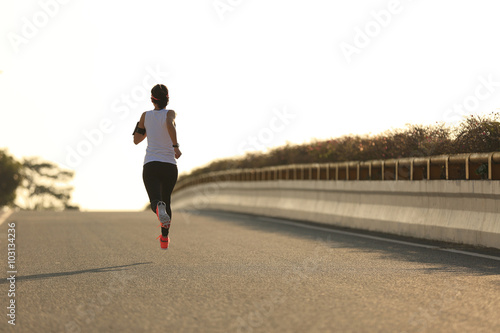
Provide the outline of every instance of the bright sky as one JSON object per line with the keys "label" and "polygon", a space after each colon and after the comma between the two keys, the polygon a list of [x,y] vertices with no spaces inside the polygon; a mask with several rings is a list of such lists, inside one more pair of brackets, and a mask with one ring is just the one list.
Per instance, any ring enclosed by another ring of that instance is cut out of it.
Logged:
{"label": "bright sky", "polygon": [[132,131],[142,112],[152,109],[148,93],[155,83],[165,83],[170,90],[171,108],[177,111],[177,129],[183,155],[177,164],[181,173],[219,158],[291,143],[301,143],[314,138],[324,139],[351,133],[377,133],[392,127],[401,128],[407,123],[453,122],[470,113],[489,113],[500,106],[500,74],[498,67],[500,57],[498,1],[432,0],[337,1],[325,0],[190,0],[96,1],[66,0],[14,1],[0,0],[0,60],[0,105],[1,115],[0,146],[18,158],[37,155],[75,170],[73,202],[88,210],[142,209],[148,201],[141,177],[146,141],[137,146],[132,143]]}

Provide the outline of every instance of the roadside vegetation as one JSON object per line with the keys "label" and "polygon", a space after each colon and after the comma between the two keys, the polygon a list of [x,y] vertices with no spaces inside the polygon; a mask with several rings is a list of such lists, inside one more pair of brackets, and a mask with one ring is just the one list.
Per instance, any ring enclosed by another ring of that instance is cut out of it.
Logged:
{"label": "roadside vegetation", "polygon": [[350,135],[324,140],[314,140],[308,143],[296,145],[289,144],[272,149],[267,152],[255,152],[249,153],[242,157],[221,159],[213,161],[207,165],[194,169],[189,174],[179,177],[183,179],[214,171],[243,168],[255,168],[293,164],[377,160],[410,157],[421,157],[448,154],[492,152],[500,150],[500,113],[496,112],[482,117],[474,115],[469,116],[455,126],[450,126],[443,123],[437,123],[433,125],[408,125],[404,128],[389,130],[376,135]]}
{"label": "roadside vegetation", "polygon": [[62,169],[57,165],[37,157],[29,157],[22,160],[18,161],[5,150],[0,150],[0,208],[5,206],[14,207],[26,210],[61,210],[68,209],[79,210],[78,206],[70,204],[71,196],[73,188],[68,184],[74,176],[74,172]]}

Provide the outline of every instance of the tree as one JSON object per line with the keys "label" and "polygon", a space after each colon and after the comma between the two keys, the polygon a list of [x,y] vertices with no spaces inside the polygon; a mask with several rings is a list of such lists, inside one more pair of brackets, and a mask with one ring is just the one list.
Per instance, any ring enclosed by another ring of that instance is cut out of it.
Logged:
{"label": "tree", "polygon": [[20,184],[22,179],[21,174],[21,164],[17,161],[4,150],[0,150],[0,207],[7,205],[12,205],[16,197],[16,190]]}
{"label": "tree", "polygon": [[22,173],[23,177],[21,189],[18,192],[21,207],[30,210],[50,210],[73,209],[79,208],[68,203],[71,198],[71,193],[74,188],[67,184],[74,176],[74,171],[64,170],[60,169],[57,165],[51,162],[44,161],[37,157],[24,158],[22,166]]}

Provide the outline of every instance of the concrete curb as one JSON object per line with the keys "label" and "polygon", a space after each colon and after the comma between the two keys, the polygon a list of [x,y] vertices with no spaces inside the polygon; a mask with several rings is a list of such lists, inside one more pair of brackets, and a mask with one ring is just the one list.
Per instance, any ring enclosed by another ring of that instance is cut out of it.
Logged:
{"label": "concrete curb", "polygon": [[278,180],[257,182],[229,182],[209,183],[190,187],[174,193],[173,202],[174,209],[214,209],[315,222],[330,225],[375,231],[413,237],[487,247],[500,248],[500,181],[447,181],[443,180],[417,181],[296,181]]}

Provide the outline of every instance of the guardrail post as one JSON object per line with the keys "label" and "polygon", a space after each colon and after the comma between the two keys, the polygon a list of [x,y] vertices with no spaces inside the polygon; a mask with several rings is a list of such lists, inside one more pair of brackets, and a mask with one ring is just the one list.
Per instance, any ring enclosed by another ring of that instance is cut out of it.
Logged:
{"label": "guardrail post", "polygon": [[468,154],[465,160],[466,179],[467,180],[469,180],[470,176],[470,155],[472,154]]}
{"label": "guardrail post", "polygon": [[430,180],[431,178],[431,165],[430,156],[427,160],[427,180]]}
{"label": "guardrail post", "polygon": [[414,170],[414,158],[412,158],[410,164],[410,181],[413,181],[414,175],[413,176]]}
{"label": "guardrail post", "polygon": [[491,180],[493,179],[493,157],[494,153],[490,153],[488,156],[488,179]]}

